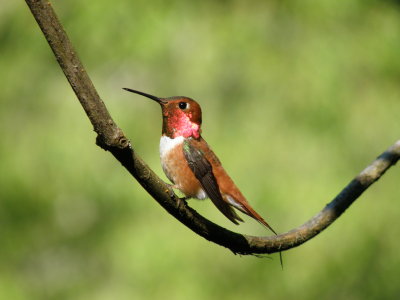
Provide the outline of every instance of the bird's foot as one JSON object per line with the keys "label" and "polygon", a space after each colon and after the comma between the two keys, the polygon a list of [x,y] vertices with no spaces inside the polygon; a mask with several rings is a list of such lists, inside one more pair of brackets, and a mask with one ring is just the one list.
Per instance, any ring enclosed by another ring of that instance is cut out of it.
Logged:
{"label": "bird's foot", "polygon": [[173,190],[173,189],[177,189],[177,186],[172,184],[167,183],[165,184],[169,187],[166,191],[172,199],[175,195],[175,194]]}
{"label": "bird's foot", "polygon": [[[169,188],[166,192],[168,192],[170,197],[173,198],[176,196],[176,195],[173,190],[174,189],[179,189],[177,185],[173,184],[168,184],[168,183],[166,184],[170,187]],[[185,197],[177,197],[177,205],[178,207],[185,203],[187,199],[191,198],[189,197],[183,196]]]}

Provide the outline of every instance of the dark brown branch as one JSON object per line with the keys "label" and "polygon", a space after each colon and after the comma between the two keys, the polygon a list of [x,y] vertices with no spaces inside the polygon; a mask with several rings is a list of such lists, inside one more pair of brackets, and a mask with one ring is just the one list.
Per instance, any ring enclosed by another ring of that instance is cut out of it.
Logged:
{"label": "dark brown branch", "polygon": [[327,205],[323,210],[303,225],[286,233],[277,236],[265,237],[258,237],[242,235],[225,229],[204,218],[177,197],[172,191],[140,158],[133,150],[129,141],[112,119],[89,78],[51,6],[50,2],[43,0],[25,0],[45,36],[58,62],[85,111],[98,135],[97,144],[104,149],[111,152],[118,160],[137,180],[155,200],[173,216],[192,230],[206,239],[225,247],[236,253],[244,254],[271,253],[286,250],[300,245],[318,234],[334,221],[373,183],[379,179],[385,172],[400,159],[400,140],[380,156],[345,187],[332,202]]}

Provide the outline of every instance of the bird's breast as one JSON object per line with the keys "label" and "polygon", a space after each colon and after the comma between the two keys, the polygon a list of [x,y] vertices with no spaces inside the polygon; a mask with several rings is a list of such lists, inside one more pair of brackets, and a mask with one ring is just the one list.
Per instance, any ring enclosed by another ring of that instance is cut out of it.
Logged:
{"label": "bird's breast", "polygon": [[208,197],[202,188],[200,182],[195,177],[193,173],[189,167],[183,152],[183,147],[184,137],[180,136],[175,138],[170,138],[166,136],[162,136],[160,142],[160,158],[162,167],[164,172],[170,181],[174,183],[178,189],[179,189],[188,197],[203,199]]}

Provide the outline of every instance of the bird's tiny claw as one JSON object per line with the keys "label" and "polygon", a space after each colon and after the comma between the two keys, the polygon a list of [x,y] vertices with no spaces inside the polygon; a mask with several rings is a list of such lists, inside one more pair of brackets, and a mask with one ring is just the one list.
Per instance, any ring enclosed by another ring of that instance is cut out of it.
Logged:
{"label": "bird's tiny claw", "polygon": [[166,189],[165,192],[169,194],[168,195],[171,197],[169,198],[173,198],[175,195],[174,191],[171,189]]}
{"label": "bird's tiny claw", "polygon": [[170,184],[167,183],[167,184],[169,188],[169,190],[168,188],[165,192],[169,194],[169,195],[172,199],[175,195],[174,190],[173,192],[174,187],[175,189],[176,187],[177,186]]}

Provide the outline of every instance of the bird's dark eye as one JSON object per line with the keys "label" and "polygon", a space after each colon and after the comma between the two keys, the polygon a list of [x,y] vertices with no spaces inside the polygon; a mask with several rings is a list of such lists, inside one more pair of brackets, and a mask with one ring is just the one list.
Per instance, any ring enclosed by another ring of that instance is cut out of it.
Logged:
{"label": "bird's dark eye", "polygon": [[179,104],[178,104],[180,109],[182,109],[182,110],[187,108],[188,104],[189,103],[183,102],[179,102]]}

